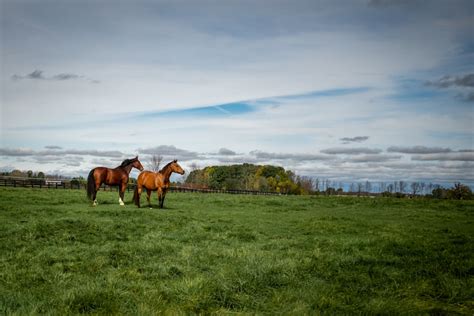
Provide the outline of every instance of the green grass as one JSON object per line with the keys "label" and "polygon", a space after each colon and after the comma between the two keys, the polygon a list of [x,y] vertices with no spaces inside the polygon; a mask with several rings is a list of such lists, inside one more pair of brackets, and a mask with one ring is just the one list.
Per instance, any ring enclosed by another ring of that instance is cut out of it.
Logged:
{"label": "green grass", "polygon": [[132,194],[126,193],[127,206],[119,207],[117,192],[98,192],[99,207],[90,207],[83,191],[0,188],[0,314],[32,314],[43,313],[60,315],[83,313],[106,314],[192,314],[196,313],[303,314],[461,314],[472,315],[474,308],[474,261],[473,257],[474,203],[470,201],[455,201],[285,196],[249,196],[237,195],[168,193],[163,210],[156,208],[157,200],[153,195],[154,209],[136,208],[130,201]]}

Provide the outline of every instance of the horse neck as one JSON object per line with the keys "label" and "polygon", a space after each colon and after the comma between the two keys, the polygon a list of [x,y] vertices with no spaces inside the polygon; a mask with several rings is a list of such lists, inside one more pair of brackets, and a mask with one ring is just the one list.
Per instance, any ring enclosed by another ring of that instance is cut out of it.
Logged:
{"label": "horse neck", "polygon": [[159,172],[163,175],[163,177],[165,182],[168,182],[170,177],[172,173],[173,172],[171,167],[167,167],[167,168]]}
{"label": "horse neck", "polygon": [[123,167],[118,167],[125,171],[127,175],[129,175],[131,171],[132,167],[133,168],[132,164],[128,164],[130,165],[127,165]]}

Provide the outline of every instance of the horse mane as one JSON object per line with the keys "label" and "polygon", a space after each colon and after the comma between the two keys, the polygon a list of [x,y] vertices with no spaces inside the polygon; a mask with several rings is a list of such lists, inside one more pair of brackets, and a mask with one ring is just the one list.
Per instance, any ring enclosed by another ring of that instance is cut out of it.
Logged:
{"label": "horse mane", "polygon": [[177,161],[178,160],[174,160],[172,161],[167,164],[162,168],[158,171],[161,173],[163,173],[163,171],[170,167],[170,166],[172,163],[176,163]]}
{"label": "horse mane", "polygon": [[125,167],[130,164],[134,162],[137,159],[135,158],[131,159],[126,159],[121,163],[120,167]]}

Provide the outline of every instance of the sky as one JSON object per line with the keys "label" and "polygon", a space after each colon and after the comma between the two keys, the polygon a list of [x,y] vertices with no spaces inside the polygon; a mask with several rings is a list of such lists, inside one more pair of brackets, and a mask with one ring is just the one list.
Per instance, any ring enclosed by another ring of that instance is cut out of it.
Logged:
{"label": "sky", "polygon": [[474,1],[367,0],[353,1],[110,1],[1,0],[0,89],[0,171],[31,170],[70,176],[84,176],[95,166],[116,167],[123,159],[138,156],[146,168],[152,154],[162,155],[164,163],[175,158],[189,172],[194,167],[247,163],[280,165],[300,175],[343,182],[382,181],[423,181],[444,184],[459,182],[474,186]]}

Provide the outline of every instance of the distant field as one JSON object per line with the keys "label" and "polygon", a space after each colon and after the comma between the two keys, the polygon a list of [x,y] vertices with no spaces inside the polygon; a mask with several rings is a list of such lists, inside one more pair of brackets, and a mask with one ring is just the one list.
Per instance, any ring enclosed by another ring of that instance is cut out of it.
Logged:
{"label": "distant field", "polygon": [[[187,193],[168,193],[164,210],[143,208],[138,209],[130,202],[132,194],[126,193],[126,207],[118,207],[118,194],[114,192],[98,192],[99,207],[90,207],[83,191],[12,188],[0,188],[0,314],[29,314],[44,313],[61,315],[79,313],[122,314],[239,312],[243,313],[284,314],[461,314],[472,315],[474,310],[474,201],[456,201],[287,196],[257,196]],[[158,200],[153,195],[155,208]],[[143,194],[142,204],[147,205]]]}

